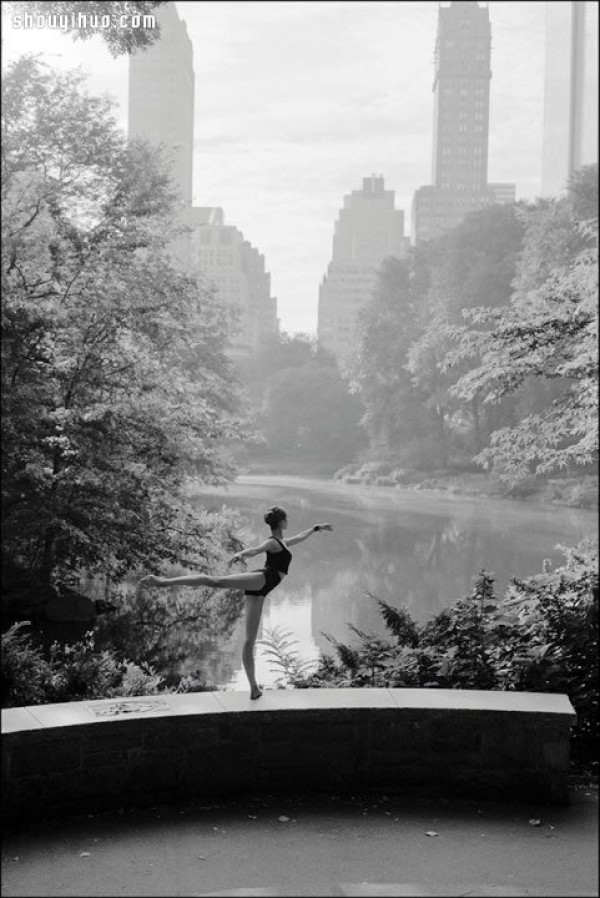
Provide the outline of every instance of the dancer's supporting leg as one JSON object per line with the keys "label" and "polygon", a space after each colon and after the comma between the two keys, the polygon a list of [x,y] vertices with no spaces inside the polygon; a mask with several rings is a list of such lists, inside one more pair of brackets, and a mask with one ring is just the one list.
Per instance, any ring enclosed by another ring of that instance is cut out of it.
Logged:
{"label": "dancer's supporting leg", "polygon": [[264,598],[263,596],[246,596],[246,617],[245,621],[246,627],[245,639],[243,647],[242,656],[243,665],[248,679],[251,691],[250,698],[257,699],[263,694],[256,681],[255,672],[254,651],[257,632],[261,617]]}
{"label": "dancer's supporting leg", "polygon": [[[164,587],[185,586],[206,586],[214,588],[224,588],[244,590],[260,590],[265,585],[266,579],[264,573],[258,572],[220,576],[198,575],[187,575],[179,577],[169,578],[147,575],[140,581],[140,585]],[[249,683],[251,691],[250,699],[258,699],[263,693],[255,680],[254,651],[256,637],[261,616],[264,597],[260,596],[246,595],[246,636],[243,648],[242,657],[243,664]]]}

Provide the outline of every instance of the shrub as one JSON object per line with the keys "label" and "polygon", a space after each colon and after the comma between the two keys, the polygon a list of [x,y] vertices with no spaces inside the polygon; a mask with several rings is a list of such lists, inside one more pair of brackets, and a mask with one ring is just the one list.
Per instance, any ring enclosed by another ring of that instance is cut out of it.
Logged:
{"label": "shrub", "polygon": [[48,687],[52,680],[52,667],[45,659],[41,648],[34,647],[28,634],[24,631],[30,622],[24,621],[14,624],[2,637],[2,649],[0,659],[1,682],[0,689],[2,707],[10,707],[40,704],[49,701],[46,697]]}
{"label": "shrub", "polygon": [[30,634],[24,631],[29,622],[21,622],[12,626],[2,636],[1,677],[1,699],[3,708],[135,695],[149,695],[167,691],[161,687],[163,680],[150,666],[139,666],[126,659],[122,661],[113,650],[95,651],[93,634],[89,631],[83,639],[70,645],[61,646],[56,642],[51,645],[48,659],[41,648],[34,645]]}
{"label": "shrub", "polygon": [[493,578],[481,570],[470,595],[446,609],[424,626],[418,626],[406,612],[370,595],[377,603],[392,639],[362,632],[350,625],[350,629],[360,638],[357,646],[351,646],[327,636],[338,656],[323,655],[313,673],[295,678],[293,685],[319,687],[429,687],[533,691],[567,693],[579,717],[572,735],[572,753],[574,761],[588,761],[597,757],[600,740],[598,705],[598,550],[585,542],[575,549],[565,549],[566,563],[552,572],[546,564],[542,573],[520,582],[514,578],[502,600],[494,597]]}
{"label": "shrub", "polygon": [[567,563],[555,571],[548,570],[525,581],[513,580],[502,607],[512,637],[496,646],[494,660],[501,688],[515,688],[521,690],[567,693],[578,715],[578,722],[573,731],[573,757],[589,758],[597,753],[599,747],[598,680],[599,646],[598,619],[599,592],[597,551],[583,543],[578,549],[566,549]]}

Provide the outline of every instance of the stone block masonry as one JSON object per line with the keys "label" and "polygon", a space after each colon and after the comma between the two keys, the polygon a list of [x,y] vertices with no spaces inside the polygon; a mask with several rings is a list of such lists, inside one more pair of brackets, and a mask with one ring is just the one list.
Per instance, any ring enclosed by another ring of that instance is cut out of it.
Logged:
{"label": "stone block masonry", "polygon": [[259,701],[251,702],[246,692],[219,692],[89,701],[2,710],[2,812],[6,823],[77,813],[244,793],[383,790],[396,793],[432,791],[480,798],[529,799],[566,804],[570,730],[577,718],[568,697],[558,694],[431,689],[306,689],[266,691]]}

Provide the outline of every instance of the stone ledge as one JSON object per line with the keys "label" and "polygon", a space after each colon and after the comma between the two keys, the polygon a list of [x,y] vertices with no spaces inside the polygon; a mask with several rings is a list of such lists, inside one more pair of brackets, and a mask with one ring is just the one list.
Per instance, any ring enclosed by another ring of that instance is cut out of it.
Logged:
{"label": "stone ledge", "polygon": [[67,727],[79,724],[95,724],[115,720],[127,720],[227,713],[261,714],[268,712],[318,711],[387,709],[456,711],[495,712],[535,715],[548,715],[548,719],[571,725],[576,723],[576,714],[567,696],[562,694],[473,690],[429,689],[349,689],[316,689],[266,690],[259,701],[250,701],[247,692],[210,692],[108,699],[2,709],[2,733],[11,733],[44,728]]}
{"label": "stone ledge", "polygon": [[513,796],[566,804],[570,728],[577,718],[566,695],[429,689],[306,689],[266,691],[259,701],[251,702],[246,691],[121,698],[2,710],[3,812],[6,820],[85,809],[141,805],[187,797],[201,797],[257,791],[373,789],[402,792],[429,787],[445,792],[487,798]]}

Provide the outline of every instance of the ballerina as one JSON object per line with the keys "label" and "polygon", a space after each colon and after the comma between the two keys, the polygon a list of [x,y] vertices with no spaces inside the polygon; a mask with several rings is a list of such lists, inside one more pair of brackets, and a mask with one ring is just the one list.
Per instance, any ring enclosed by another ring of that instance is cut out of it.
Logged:
{"label": "ballerina", "polygon": [[246,628],[241,660],[250,686],[250,698],[256,701],[262,694],[261,687],[257,684],[255,676],[254,649],[265,596],[279,585],[287,575],[292,557],[289,547],[300,543],[316,532],[333,531],[333,526],[327,523],[317,524],[283,541],[283,534],[288,525],[287,513],[281,506],[272,506],[264,515],[264,520],[271,530],[271,536],[259,545],[245,549],[233,555],[229,561],[228,566],[239,561],[245,562],[246,558],[266,553],[265,565],[260,569],[245,573],[220,576],[204,575],[187,575],[170,578],[148,575],[141,579],[140,585],[164,587],[187,586],[205,586],[213,588],[239,589],[244,591],[246,598]]}

